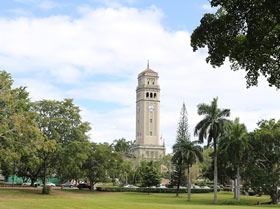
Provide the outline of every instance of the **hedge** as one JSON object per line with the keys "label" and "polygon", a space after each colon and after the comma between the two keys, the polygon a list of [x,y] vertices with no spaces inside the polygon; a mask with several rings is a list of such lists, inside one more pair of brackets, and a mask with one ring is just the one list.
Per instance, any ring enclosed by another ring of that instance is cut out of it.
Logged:
{"label": "hedge", "polygon": [[[145,187],[137,188],[133,188],[115,187],[96,187],[97,192],[98,191],[105,192],[142,192],[149,193],[147,192],[154,193],[176,193],[178,189],[174,188],[143,188]],[[206,193],[213,192],[213,189],[191,189],[191,193]],[[179,193],[185,193],[188,191],[185,189],[179,189]]]}

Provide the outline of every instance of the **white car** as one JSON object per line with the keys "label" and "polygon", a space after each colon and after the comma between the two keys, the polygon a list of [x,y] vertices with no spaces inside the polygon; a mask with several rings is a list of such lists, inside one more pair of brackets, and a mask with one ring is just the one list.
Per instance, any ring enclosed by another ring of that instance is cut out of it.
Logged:
{"label": "white car", "polygon": [[191,188],[194,189],[200,189],[201,187],[197,185],[191,185]]}
{"label": "white car", "polygon": [[210,189],[210,187],[206,186],[201,186],[201,189]]}
{"label": "white car", "polygon": [[22,186],[31,186],[31,183],[29,182],[26,182],[22,183]]}
{"label": "white car", "polygon": [[133,185],[129,185],[129,184],[122,187],[127,188],[140,188],[138,187]]}
{"label": "white car", "polygon": [[51,182],[47,183],[46,182],[46,186],[54,187],[57,186],[53,183],[49,183]]}
{"label": "white car", "polygon": [[158,187],[161,188],[166,188],[166,186],[162,184]]}

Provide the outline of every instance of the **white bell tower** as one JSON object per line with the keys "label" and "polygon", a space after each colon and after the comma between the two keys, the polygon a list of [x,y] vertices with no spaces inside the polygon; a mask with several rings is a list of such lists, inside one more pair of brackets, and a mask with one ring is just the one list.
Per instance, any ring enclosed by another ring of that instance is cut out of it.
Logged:
{"label": "white bell tower", "polygon": [[159,78],[158,73],[150,69],[148,62],[147,69],[142,72],[138,75],[138,86],[136,90],[136,144],[133,148],[133,152],[138,159],[158,159],[162,158],[165,154],[165,146],[160,144],[160,89],[158,81]]}

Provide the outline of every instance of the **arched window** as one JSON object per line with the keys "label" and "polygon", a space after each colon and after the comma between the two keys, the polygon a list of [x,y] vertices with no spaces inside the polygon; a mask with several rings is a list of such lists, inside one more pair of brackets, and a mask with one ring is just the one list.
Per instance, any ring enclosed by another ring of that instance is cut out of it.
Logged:
{"label": "arched window", "polygon": [[156,93],[154,93],[154,98],[156,98]]}
{"label": "arched window", "polygon": [[150,98],[153,98],[153,93],[150,93]]}
{"label": "arched window", "polygon": [[153,84],[154,86],[154,81]]}
{"label": "arched window", "polygon": [[149,86],[149,82],[148,80],[148,84]]}
{"label": "arched window", "polygon": [[147,91],[146,95],[147,99],[149,97],[149,93]]}

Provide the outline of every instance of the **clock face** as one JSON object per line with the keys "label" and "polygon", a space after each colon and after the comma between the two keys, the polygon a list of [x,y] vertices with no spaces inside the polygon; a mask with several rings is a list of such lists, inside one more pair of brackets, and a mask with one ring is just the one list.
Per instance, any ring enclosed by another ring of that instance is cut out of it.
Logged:
{"label": "clock face", "polygon": [[149,105],[148,107],[150,112],[153,112],[154,110],[154,105]]}

